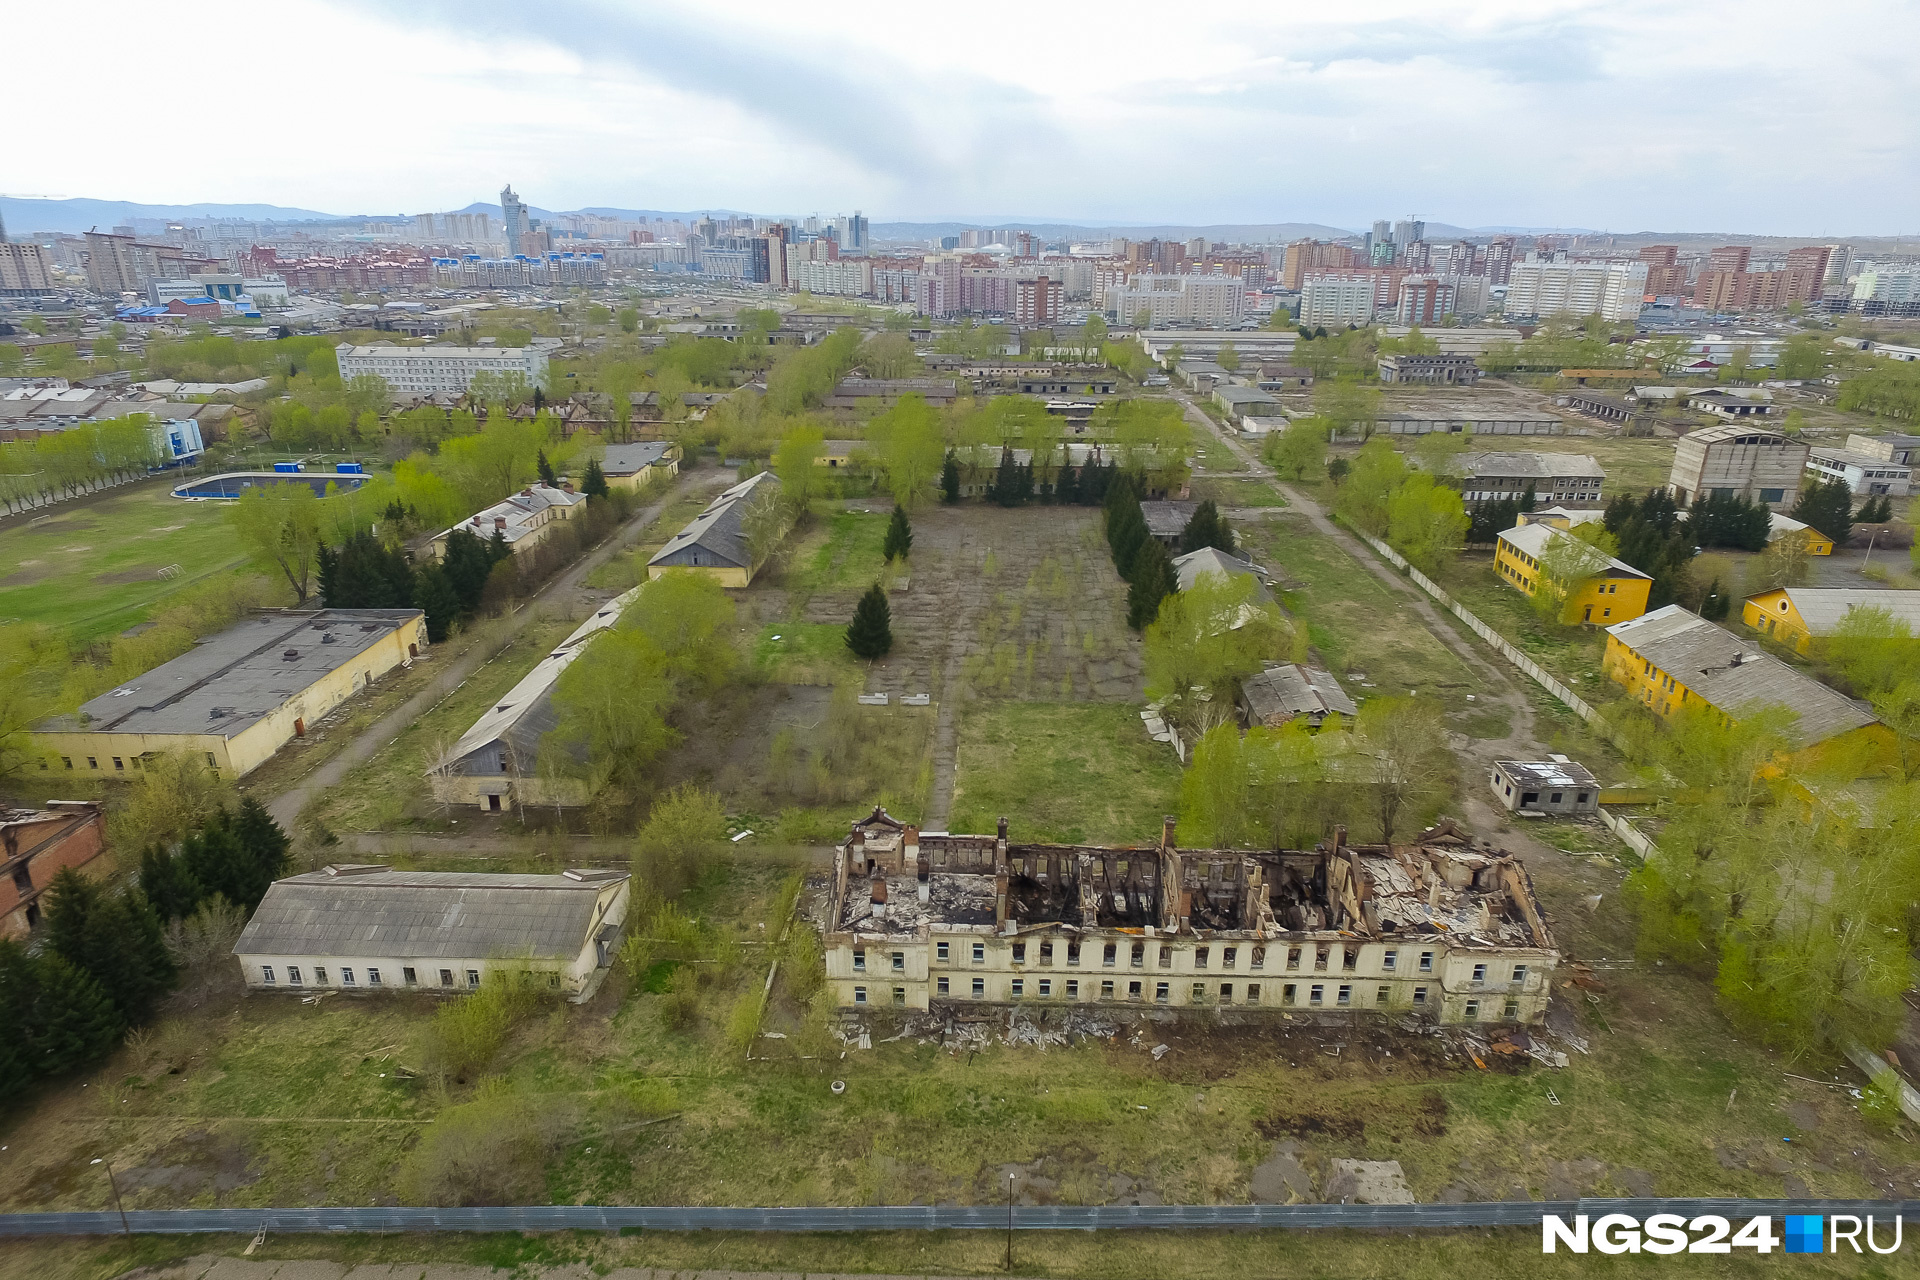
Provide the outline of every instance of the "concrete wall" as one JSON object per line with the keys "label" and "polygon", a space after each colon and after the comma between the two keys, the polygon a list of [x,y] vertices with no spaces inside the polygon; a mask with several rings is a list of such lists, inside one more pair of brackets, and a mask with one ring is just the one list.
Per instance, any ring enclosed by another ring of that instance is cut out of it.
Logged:
{"label": "concrete wall", "polygon": [[[1727,441],[1703,441],[1683,436],[1678,442],[1669,482],[1677,502],[1684,506],[1703,493],[1723,488],[1748,501],[1759,501],[1761,489],[1782,489],[1782,497],[1767,504],[1776,511],[1791,507],[1799,489],[1810,450],[1808,445],[1782,439],[1779,443],[1742,445]],[[1754,433],[1765,436],[1765,429],[1755,426]]]}

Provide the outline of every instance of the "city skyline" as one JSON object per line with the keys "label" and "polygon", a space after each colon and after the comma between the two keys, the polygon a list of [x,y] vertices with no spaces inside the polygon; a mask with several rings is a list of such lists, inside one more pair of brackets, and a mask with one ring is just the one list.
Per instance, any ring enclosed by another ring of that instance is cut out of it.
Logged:
{"label": "city skyline", "polygon": [[[1920,193],[1913,111],[1896,51],[1920,33],[1920,13],[1892,3],[1855,4],[1846,23],[1782,6],[1703,5],[1671,12],[1644,4],[1414,5],[1382,0],[1326,17],[1227,5],[1133,41],[1065,6],[1033,6],[1017,26],[857,10],[829,31],[779,7],[744,6],[723,43],[688,9],[599,5],[556,24],[513,6],[424,4],[401,9],[372,0],[294,0],[265,15],[219,0],[189,6],[214,29],[244,20],[264,47],[291,49],[287,84],[323,74],[343,99],[380,103],[406,126],[363,145],[349,132],[289,141],[287,111],[227,113],[220,127],[248,165],[181,165],[163,130],[165,117],[64,93],[56,61],[21,68],[22,94],[68,100],[76,129],[118,139],[114,173],[49,133],[15,139],[8,194],[105,192],[151,203],[258,200],[323,210],[460,208],[507,175],[547,207],[865,209],[880,221],[1071,221],[1093,226],[1312,222],[1359,228],[1384,209],[1467,226],[1728,231],[1809,237],[1901,234]],[[105,78],[136,83],[171,17],[111,2],[91,53]],[[23,15],[25,43],[57,40],[59,18],[41,9]],[[1798,157],[1819,158],[1821,183],[1769,179]]]}

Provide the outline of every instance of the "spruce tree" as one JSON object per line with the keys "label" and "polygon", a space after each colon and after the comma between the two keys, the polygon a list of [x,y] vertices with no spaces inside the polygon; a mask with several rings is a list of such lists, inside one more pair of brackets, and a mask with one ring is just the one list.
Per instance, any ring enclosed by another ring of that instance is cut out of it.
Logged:
{"label": "spruce tree", "polygon": [[901,506],[895,505],[883,543],[883,556],[888,561],[908,558],[912,546],[913,536],[906,512]]}
{"label": "spruce tree", "polygon": [[890,651],[892,640],[890,625],[890,609],[885,593],[876,582],[860,599],[853,618],[846,631],[846,644],[856,657],[870,661],[880,658]]}
{"label": "spruce tree", "polygon": [[103,907],[105,896],[99,885],[69,866],[57,873],[50,884],[46,897],[47,947],[77,967],[86,968],[88,926],[90,921]]}
{"label": "spruce tree", "polygon": [[1018,468],[1015,462],[1013,453],[1010,447],[1003,448],[994,486],[994,498],[998,505],[1009,507],[1016,504],[1019,500]]}
{"label": "spruce tree", "polygon": [[460,604],[460,612],[470,614],[477,610],[492,564],[487,545],[467,528],[461,527],[447,537],[440,567]]}
{"label": "spruce tree", "polygon": [[1063,505],[1077,505],[1080,501],[1079,469],[1068,465],[1062,465],[1056,475],[1054,500]]}
{"label": "spruce tree", "polygon": [[1214,547],[1231,555],[1235,553],[1236,545],[1230,524],[1220,515],[1214,500],[1208,499],[1202,501],[1189,519],[1183,531],[1180,543],[1180,553],[1189,553],[1205,547]]}
{"label": "spruce tree", "polygon": [[1843,480],[1815,480],[1804,485],[1790,514],[1795,519],[1812,527],[1838,545],[1843,545],[1852,537],[1852,495]]}
{"label": "spruce tree", "polygon": [[189,834],[182,843],[180,855],[196,881],[207,895],[218,894],[232,903],[250,908],[256,903],[248,901],[255,874],[249,856],[232,828],[226,813],[216,813],[199,831]]}
{"label": "spruce tree", "polygon": [[1154,542],[1145,523],[1139,502],[1130,498],[1125,503],[1109,504],[1107,519],[1107,533],[1114,564],[1121,577],[1131,580],[1135,558],[1145,543]]}
{"label": "spruce tree", "polygon": [[241,904],[251,909],[257,905],[273,882],[286,872],[291,842],[283,830],[257,798],[249,796],[242,799],[232,824],[234,833],[247,856],[251,872],[248,900]]}
{"label": "spruce tree", "polygon": [[135,888],[107,898],[88,920],[84,942],[87,959],[80,965],[100,986],[126,1025],[137,1025],[146,1020],[159,998],[171,987],[177,970],[167,948],[159,919],[144,896]]}
{"label": "spruce tree", "polygon": [[609,497],[609,488],[603,471],[598,460],[590,460],[586,469],[581,488],[581,492],[590,498],[598,498],[603,499]]}
{"label": "spruce tree", "polygon": [[164,920],[184,918],[194,912],[204,892],[179,856],[161,844],[149,845],[140,858],[139,886]]}
{"label": "spruce tree", "polygon": [[1711,583],[1700,607],[1700,616],[1705,620],[1718,622],[1727,618],[1730,608],[1730,599],[1722,589],[1717,576]]}
{"label": "spruce tree", "polygon": [[10,938],[0,938],[0,1027],[10,1028],[10,1034],[0,1035],[0,1088],[10,1097],[37,1075],[38,1067],[26,1039],[26,1031],[32,1014],[37,986],[33,962],[19,942]]}
{"label": "spruce tree", "polygon": [[413,593],[414,606],[425,611],[425,622],[429,643],[440,643],[447,638],[452,624],[461,613],[461,601],[440,564],[430,564],[421,567],[415,574]]}
{"label": "spruce tree", "polygon": [[957,503],[960,499],[960,471],[956,455],[952,450],[947,450],[943,464],[941,480],[943,502],[947,504]]}
{"label": "spruce tree", "polygon": [[542,483],[551,487],[558,487],[559,481],[556,473],[543,448],[538,451],[536,465],[539,478]]}
{"label": "spruce tree", "polygon": [[60,1075],[94,1062],[111,1052],[125,1027],[111,1001],[94,978],[51,951],[38,956],[32,964],[33,997],[23,1030],[31,1061],[41,1075]]}
{"label": "spruce tree", "polygon": [[1128,624],[1134,631],[1141,631],[1156,620],[1161,601],[1176,589],[1176,578],[1169,554],[1158,541],[1149,539],[1141,547],[1135,560],[1134,571],[1128,591]]}

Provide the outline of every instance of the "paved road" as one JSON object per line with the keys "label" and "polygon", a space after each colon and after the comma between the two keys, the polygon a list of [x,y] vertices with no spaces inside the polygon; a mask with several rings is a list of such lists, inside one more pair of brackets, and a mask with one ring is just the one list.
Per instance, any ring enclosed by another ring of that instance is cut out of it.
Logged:
{"label": "paved road", "polygon": [[580,605],[580,586],[590,572],[633,543],[670,503],[689,490],[717,490],[735,478],[731,470],[704,469],[680,476],[670,488],[572,566],[540,589],[527,604],[505,619],[489,643],[472,648],[451,663],[424,690],[375,723],[327,761],[266,804],[271,814],[285,829],[292,831],[301,812],[321,792],[341,781],[352,768],[389,743],[493,657],[535,616],[534,602],[558,603],[570,608]]}
{"label": "paved road", "polygon": [[[658,1230],[803,1231],[1005,1230],[1008,1210],[997,1206],[748,1208],[690,1207],[509,1206],[464,1208],[351,1207],[292,1209],[135,1210],[127,1213],[127,1226],[141,1234],[359,1232],[618,1230],[624,1228]],[[1658,1213],[1723,1216],[1739,1222],[1757,1215],[1851,1214],[1887,1223],[1896,1215],[1920,1219],[1920,1201],[1647,1199],[1390,1205],[1045,1206],[1015,1208],[1011,1225],[1018,1230],[1183,1229],[1215,1227],[1309,1229],[1537,1227],[1542,1216],[1623,1213],[1642,1218]],[[107,1235],[124,1230],[119,1213],[109,1212],[0,1214],[0,1236]]]}

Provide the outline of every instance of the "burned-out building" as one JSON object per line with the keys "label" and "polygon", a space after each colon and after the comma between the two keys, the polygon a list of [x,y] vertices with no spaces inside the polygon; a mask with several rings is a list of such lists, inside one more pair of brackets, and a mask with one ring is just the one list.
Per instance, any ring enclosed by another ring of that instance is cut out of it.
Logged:
{"label": "burned-out building", "polygon": [[1544,1018],[1558,953],[1525,869],[1517,859],[1444,824],[1393,846],[1347,844],[1344,830],[1313,850],[1261,852],[1178,848],[1169,817],[1157,844],[1137,847],[1012,843],[1005,818],[994,836],[920,831],[875,808],[837,849],[827,911],[826,976],[837,1006],[953,1011],[976,1005],[1147,1007],[1303,1014],[1411,1014],[1446,1023],[1537,1022]]}

